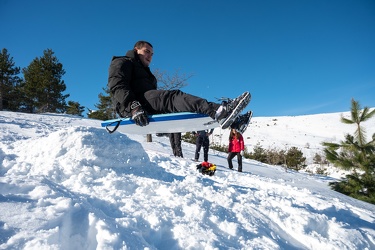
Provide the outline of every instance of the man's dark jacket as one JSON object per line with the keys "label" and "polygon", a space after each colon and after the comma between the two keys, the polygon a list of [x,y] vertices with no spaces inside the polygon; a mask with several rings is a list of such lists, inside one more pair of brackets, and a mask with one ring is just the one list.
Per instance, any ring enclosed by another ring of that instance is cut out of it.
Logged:
{"label": "man's dark jacket", "polygon": [[147,103],[144,97],[144,92],[157,89],[157,81],[155,77],[151,72],[149,67],[145,67],[134,50],[131,50],[126,53],[126,56],[114,57],[112,59],[109,70],[108,87],[113,97],[113,101],[116,108],[116,112],[123,117],[129,117],[131,112],[130,108],[132,101],[139,101],[143,107],[147,109]]}

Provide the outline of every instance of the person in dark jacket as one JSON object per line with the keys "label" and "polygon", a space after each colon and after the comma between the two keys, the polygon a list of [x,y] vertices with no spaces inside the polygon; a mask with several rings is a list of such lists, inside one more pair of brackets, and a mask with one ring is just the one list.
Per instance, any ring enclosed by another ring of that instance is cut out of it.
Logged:
{"label": "person in dark jacket", "polygon": [[171,146],[173,153],[173,154],[175,157],[179,157],[183,158],[183,156],[181,144],[182,139],[181,138],[181,133],[170,133],[169,136]]}
{"label": "person in dark jacket", "polygon": [[209,102],[205,99],[185,93],[179,90],[157,90],[157,81],[155,77],[151,72],[149,66],[152,60],[153,54],[153,47],[149,42],[143,41],[139,41],[135,44],[133,49],[128,51],[125,56],[113,56],[109,69],[108,85],[117,113],[122,117],[131,117],[138,126],[145,126],[149,124],[147,114],[156,114],[180,112],[193,112],[205,114],[218,121],[222,128],[228,128],[233,121],[232,112],[238,113],[243,107],[242,103],[247,103],[250,98],[250,94],[246,92],[237,98],[228,100],[220,104]]}
{"label": "person in dark jacket", "polygon": [[209,142],[209,136],[212,134],[213,130],[214,129],[208,130],[210,131],[205,130],[194,132],[193,132],[197,138],[196,139],[196,147],[195,156],[194,160],[197,161],[199,160],[200,152],[203,145],[204,161],[207,162],[208,160]]}

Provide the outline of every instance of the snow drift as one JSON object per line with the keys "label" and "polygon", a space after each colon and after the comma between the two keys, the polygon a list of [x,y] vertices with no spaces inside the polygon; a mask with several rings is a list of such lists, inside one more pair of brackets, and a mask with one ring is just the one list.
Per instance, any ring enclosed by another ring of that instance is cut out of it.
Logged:
{"label": "snow drift", "polygon": [[[289,171],[277,166],[271,166],[250,160],[244,160],[242,173],[227,169],[226,154],[210,151],[209,160],[219,166],[214,176],[203,176],[196,171],[196,163],[192,161],[195,146],[183,142],[184,159],[172,157],[168,138],[154,137],[153,143],[145,143],[145,137],[119,133],[109,134],[100,127],[100,121],[64,115],[47,114],[35,115],[0,111],[0,249],[375,249],[375,206],[351,198],[330,190],[327,184],[336,178],[332,176],[321,176]],[[315,150],[321,150],[320,142],[340,140],[349,129],[340,125],[338,113],[298,117],[254,118],[245,136],[249,148],[258,142],[265,147],[272,146],[300,145],[311,156]],[[227,131],[216,131],[212,141],[219,140],[225,143]],[[369,133],[374,133],[374,121],[366,124]]]}

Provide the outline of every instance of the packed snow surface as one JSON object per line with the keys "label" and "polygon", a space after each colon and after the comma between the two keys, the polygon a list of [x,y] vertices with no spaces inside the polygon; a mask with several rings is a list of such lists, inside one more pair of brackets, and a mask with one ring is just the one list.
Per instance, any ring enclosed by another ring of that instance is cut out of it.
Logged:
{"label": "packed snow surface", "polygon": [[[144,136],[117,133],[109,134],[100,125],[100,121],[65,115],[49,114],[28,114],[0,111],[0,249],[214,249],[375,249],[375,206],[346,196],[331,190],[327,184],[338,179],[339,173],[336,169],[327,176],[314,175],[304,172],[286,171],[282,166],[272,166],[245,159],[242,173],[228,169],[225,153],[210,150],[209,160],[218,166],[214,176],[203,175],[196,171],[196,162],[192,161],[196,145],[183,143],[184,159],[172,156],[168,138],[153,136],[153,142],[147,142]],[[340,113],[292,117],[253,117],[249,128],[244,135],[249,151],[258,143],[265,148],[278,148],[283,149],[295,146],[302,149],[311,165],[313,154],[322,152],[321,141],[339,142],[344,139],[344,133],[354,133],[355,126],[340,123]],[[228,131],[216,129],[210,142],[227,144]],[[367,128],[368,136],[375,134],[375,123],[373,119],[363,124]],[[234,160],[235,170],[238,163]]]}

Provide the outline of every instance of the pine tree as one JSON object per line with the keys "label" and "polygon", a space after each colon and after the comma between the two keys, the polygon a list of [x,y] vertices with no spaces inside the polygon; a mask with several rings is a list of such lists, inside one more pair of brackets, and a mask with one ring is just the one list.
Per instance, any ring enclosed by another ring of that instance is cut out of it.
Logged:
{"label": "pine tree", "polygon": [[368,152],[373,150],[373,145],[370,143],[372,142],[368,143],[366,141],[366,132],[364,128],[360,125],[361,123],[366,121],[373,117],[375,114],[375,110],[371,111],[371,113],[369,107],[364,107],[364,108],[361,113],[361,108],[359,102],[357,102],[353,99],[352,98],[351,105],[351,119],[344,118],[342,115],[341,120],[341,122],[347,124],[356,124],[356,130],[354,133],[354,138],[353,138],[358,144],[359,148],[365,156],[367,151]]}
{"label": "pine tree", "polygon": [[84,108],[86,107],[80,105],[79,102],[69,101],[68,102],[68,106],[66,112],[68,114],[76,115],[80,116],[84,116],[81,114],[84,112]]}
{"label": "pine tree", "polygon": [[356,129],[353,136],[349,134],[345,135],[345,140],[338,143],[322,143],[325,147],[324,151],[326,155],[327,160],[339,167],[346,170],[351,170],[352,174],[347,175],[345,179],[339,182],[334,182],[330,184],[333,188],[335,190],[355,198],[370,202],[375,204],[375,133],[372,137],[372,141],[366,142],[366,133],[361,123],[366,121],[375,116],[375,110],[370,111],[370,109],[366,106],[362,111],[359,103],[352,98],[351,107],[351,119],[341,117],[341,121],[346,124],[356,124]]}
{"label": "pine tree", "polygon": [[16,93],[15,89],[21,82],[21,78],[17,76],[20,72],[20,67],[15,67],[15,63],[13,61],[13,57],[10,57],[6,48],[3,48],[0,54],[0,110],[6,109],[14,111],[17,110]]}
{"label": "pine tree", "polygon": [[296,147],[291,147],[287,152],[285,158],[286,156],[286,163],[287,167],[298,171],[304,167],[306,158],[304,157],[302,151],[300,150]]}
{"label": "pine tree", "polygon": [[65,73],[63,66],[56,57],[51,49],[46,49],[44,53],[43,57],[34,59],[27,68],[23,68],[23,72],[25,80],[25,84],[23,89],[26,96],[25,104],[29,112],[54,112],[61,113],[65,111],[67,105],[65,99],[70,96],[61,94],[67,89],[62,77]]}
{"label": "pine tree", "polygon": [[258,143],[254,146],[253,151],[249,156],[251,160],[252,159],[253,159],[260,162],[265,163],[267,162],[267,151]]}
{"label": "pine tree", "polygon": [[107,120],[116,118],[116,114],[113,108],[113,106],[109,90],[104,88],[103,89],[105,93],[106,94],[101,93],[98,95],[99,99],[99,104],[95,104],[95,107],[98,109],[94,111],[88,110],[90,111],[88,115],[89,118],[103,120]]}

